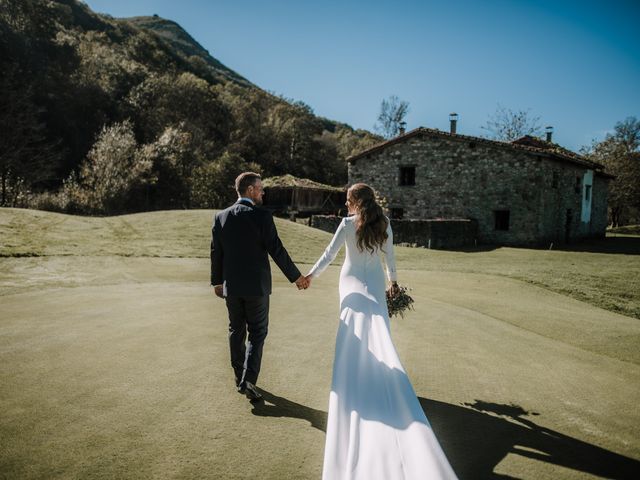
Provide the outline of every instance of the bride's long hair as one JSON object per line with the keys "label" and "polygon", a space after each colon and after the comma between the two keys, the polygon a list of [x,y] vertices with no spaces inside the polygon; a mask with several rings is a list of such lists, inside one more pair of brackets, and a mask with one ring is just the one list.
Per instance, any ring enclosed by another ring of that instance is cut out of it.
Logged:
{"label": "bride's long hair", "polygon": [[387,219],[384,214],[381,206],[377,203],[374,190],[369,186],[363,183],[356,183],[349,188],[347,192],[347,201],[355,208],[357,215],[355,224],[356,228],[356,235],[358,248],[362,251],[366,249],[373,253],[377,247],[381,249],[388,237],[386,232],[387,226]]}

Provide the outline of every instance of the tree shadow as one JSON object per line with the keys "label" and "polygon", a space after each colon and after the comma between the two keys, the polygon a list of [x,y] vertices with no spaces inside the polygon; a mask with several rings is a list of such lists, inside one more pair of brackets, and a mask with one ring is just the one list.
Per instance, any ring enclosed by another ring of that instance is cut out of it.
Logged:
{"label": "tree shadow", "polygon": [[606,238],[592,239],[579,242],[560,245],[554,249],[564,251],[581,252],[600,253],[617,254],[640,255],[640,236],[615,236],[615,234],[610,234]]}
{"label": "tree shadow", "polygon": [[460,479],[506,479],[513,478],[492,472],[502,459],[510,453],[610,479],[640,479],[640,461],[627,457],[538,425],[524,416],[539,415],[534,412],[527,412],[521,406],[491,403],[479,400],[459,406],[420,397],[419,400],[446,455]]}
{"label": "tree shadow", "polygon": [[316,428],[326,433],[327,417],[327,413],[321,410],[314,409],[306,406],[275,395],[265,390],[260,389],[264,401],[252,403],[253,407],[251,413],[254,415],[268,417],[283,417],[296,418],[308,421],[312,427]]}
{"label": "tree shadow", "polygon": [[438,248],[434,248],[434,250],[439,250],[455,252],[460,253],[475,253],[490,252],[498,249],[503,247],[503,245],[497,244],[478,244],[476,245],[472,245],[456,247]]}
{"label": "tree shadow", "polygon": [[516,245],[484,244],[479,244],[476,246],[440,248],[436,249],[446,251],[461,253],[480,253],[493,251],[504,247],[520,249],[567,251],[570,252],[580,252],[635,255],[640,255],[640,236],[615,236],[615,234],[610,234],[605,238],[596,238],[579,240],[569,243],[563,243],[553,242],[553,246],[550,248],[551,242]]}

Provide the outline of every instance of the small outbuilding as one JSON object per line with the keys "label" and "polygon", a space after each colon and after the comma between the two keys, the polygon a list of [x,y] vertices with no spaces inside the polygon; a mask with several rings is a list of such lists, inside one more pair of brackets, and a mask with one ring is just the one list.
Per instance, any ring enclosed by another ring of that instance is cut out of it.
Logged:
{"label": "small outbuilding", "polygon": [[287,174],[282,176],[270,177],[263,180],[263,185],[265,192],[264,199],[264,207],[276,213],[288,215],[292,217],[305,217],[318,214],[335,215],[345,214],[346,188],[332,186]]}

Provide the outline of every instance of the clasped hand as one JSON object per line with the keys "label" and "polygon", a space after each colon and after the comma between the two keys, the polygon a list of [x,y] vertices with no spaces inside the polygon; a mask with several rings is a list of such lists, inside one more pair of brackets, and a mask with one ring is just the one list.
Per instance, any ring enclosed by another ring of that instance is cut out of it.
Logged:
{"label": "clasped hand", "polygon": [[[309,275],[305,276],[301,275],[295,282],[296,286],[297,286],[298,290],[304,290],[310,287],[312,277]],[[224,292],[223,285],[214,285],[214,294],[220,298],[224,298]]]}
{"label": "clasped hand", "polygon": [[295,281],[296,287],[297,285],[298,290],[303,290],[309,288],[312,279],[311,275],[304,276],[302,275]]}

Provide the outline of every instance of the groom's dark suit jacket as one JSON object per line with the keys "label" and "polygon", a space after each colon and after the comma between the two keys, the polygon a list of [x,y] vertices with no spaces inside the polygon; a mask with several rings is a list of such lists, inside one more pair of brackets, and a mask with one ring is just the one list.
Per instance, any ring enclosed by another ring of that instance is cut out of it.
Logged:
{"label": "groom's dark suit jacket", "polygon": [[268,211],[242,199],[231,206],[215,215],[212,232],[211,253],[211,285],[226,284],[227,296],[263,296],[271,294],[272,287],[270,266],[268,255],[270,255],[289,281],[293,282],[302,275],[294,264],[278,236],[272,214]]}

